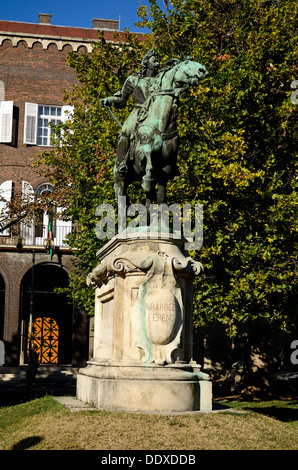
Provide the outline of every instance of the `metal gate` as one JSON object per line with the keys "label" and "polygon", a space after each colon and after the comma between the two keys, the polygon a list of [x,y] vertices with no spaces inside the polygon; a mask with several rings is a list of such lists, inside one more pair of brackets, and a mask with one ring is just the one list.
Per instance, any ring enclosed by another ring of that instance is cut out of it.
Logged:
{"label": "metal gate", "polygon": [[[47,317],[38,317],[33,321],[32,328],[32,343],[35,343],[37,346],[37,351],[39,358],[41,364],[58,364],[59,328],[57,322],[53,318]],[[29,349],[29,334],[28,337],[28,342],[27,344]]]}

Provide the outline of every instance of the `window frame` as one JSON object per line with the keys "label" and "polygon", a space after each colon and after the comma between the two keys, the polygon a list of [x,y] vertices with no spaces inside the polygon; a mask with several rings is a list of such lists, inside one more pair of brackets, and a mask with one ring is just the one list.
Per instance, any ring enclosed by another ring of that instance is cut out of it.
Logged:
{"label": "window frame", "polygon": [[[66,105],[40,104],[26,102],[25,105],[24,133],[24,144],[31,145],[35,145],[41,147],[52,147],[51,142],[51,137],[53,133],[48,123],[55,121],[64,122],[68,119],[70,119],[70,113],[73,109],[73,106]],[[61,116],[51,116],[51,112],[50,110],[55,108],[61,110]],[[46,126],[40,126],[40,119],[46,120],[46,116],[49,117],[47,125],[49,129],[46,129]],[[40,114],[40,108],[49,108],[49,114]],[[39,129],[48,130],[47,135],[41,136],[39,134]],[[40,143],[38,139],[41,138],[47,138],[47,143]]]}
{"label": "window frame", "polygon": [[[51,140],[53,135],[55,134],[52,129],[50,124],[58,125],[63,121],[62,116],[62,106],[38,105],[38,115],[37,130],[37,134],[36,145],[42,147],[51,147]],[[55,114],[51,114],[53,110],[55,110]],[[60,111],[60,115],[57,114],[58,110]],[[44,112],[48,109],[48,113]]]}

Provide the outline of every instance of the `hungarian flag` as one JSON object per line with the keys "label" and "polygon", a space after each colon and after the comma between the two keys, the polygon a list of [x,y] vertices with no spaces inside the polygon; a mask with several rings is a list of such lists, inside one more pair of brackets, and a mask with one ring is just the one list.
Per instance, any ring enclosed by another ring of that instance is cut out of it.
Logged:
{"label": "hungarian flag", "polygon": [[[49,224],[48,231],[50,240],[53,240],[52,226],[52,222],[50,219]],[[50,257],[52,261],[53,256],[53,252],[52,243],[50,246]]]}

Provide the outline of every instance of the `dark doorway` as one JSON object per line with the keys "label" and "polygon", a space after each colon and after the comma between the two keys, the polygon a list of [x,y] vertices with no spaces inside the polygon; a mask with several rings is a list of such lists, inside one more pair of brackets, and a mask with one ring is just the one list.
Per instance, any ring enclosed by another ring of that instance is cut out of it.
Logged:
{"label": "dark doorway", "polygon": [[[65,294],[57,293],[55,289],[67,286],[68,282],[68,276],[66,272],[60,265],[52,264],[41,264],[34,267],[34,278],[32,310],[32,342],[37,343],[39,356],[41,364],[71,364],[72,360],[72,325],[73,321],[72,317],[73,309],[69,303]],[[23,349],[25,352],[25,363],[28,359],[30,305],[32,286],[32,267],[23,278],[21,290],[21,305],[24,328],[24,340]]]}

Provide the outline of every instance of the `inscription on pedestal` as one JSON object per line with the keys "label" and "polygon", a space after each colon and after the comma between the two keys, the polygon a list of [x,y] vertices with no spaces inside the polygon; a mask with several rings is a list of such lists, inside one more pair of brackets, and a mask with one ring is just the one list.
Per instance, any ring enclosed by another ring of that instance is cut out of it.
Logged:
{"label": "inscription on pedestal", "polygon": [[149,304],[147,302],[146,307],[146,309],[149,320],[153,321],[172,322],[175,318],[175,304],[173,303],[155,303],[153,302]]}
{"label": "inscription on pedestal", "polygon": [[152,343],[162,345],[168,344],[172,339],[176,331],[176,326],[180,316],[180,309],[176,298],[172,291],[168,289],[157,289],[155,288],[148,292],[146,299],[146,323],[148,336]]}

